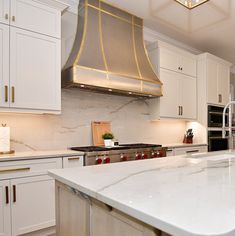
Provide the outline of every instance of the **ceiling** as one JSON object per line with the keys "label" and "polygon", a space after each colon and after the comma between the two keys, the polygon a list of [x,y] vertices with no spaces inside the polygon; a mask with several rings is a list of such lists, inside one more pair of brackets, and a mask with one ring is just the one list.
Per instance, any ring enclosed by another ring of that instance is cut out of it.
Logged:
{"label": "ceiling", "polygon": [[173,0],[106,0],[106,1],[141,17],[145,20],[145,26],[191,46],[202,51],[206,51],[228,60],[234,64],[235,64],[235,0],[212,0],[190,11]]}

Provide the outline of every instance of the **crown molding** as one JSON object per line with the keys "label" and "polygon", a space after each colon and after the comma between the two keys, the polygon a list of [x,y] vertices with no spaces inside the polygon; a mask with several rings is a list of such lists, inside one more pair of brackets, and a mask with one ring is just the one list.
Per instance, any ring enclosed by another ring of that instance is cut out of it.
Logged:
{"label": "crown molding", "polygon": [[144,27],[144,37],[147,42],[152,43],[156,42],[157,41],[162,41],[180,48],[190,52],[194,54],[199,54],[203,52],[199,50],[181,42],[163,34],[153,30],[146,27]]}

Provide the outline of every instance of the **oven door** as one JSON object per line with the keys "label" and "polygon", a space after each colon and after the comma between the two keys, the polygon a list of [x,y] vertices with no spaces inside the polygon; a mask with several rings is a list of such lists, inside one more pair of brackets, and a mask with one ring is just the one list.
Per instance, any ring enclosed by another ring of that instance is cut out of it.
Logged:
{"label": "oven door", "polygon": [[[229,149],[229,138],[222,139],[222,131],[208,131],[208,150],[209,152],[214,151],[226,150]],[[227,134],[228,136],[228,131]]]}

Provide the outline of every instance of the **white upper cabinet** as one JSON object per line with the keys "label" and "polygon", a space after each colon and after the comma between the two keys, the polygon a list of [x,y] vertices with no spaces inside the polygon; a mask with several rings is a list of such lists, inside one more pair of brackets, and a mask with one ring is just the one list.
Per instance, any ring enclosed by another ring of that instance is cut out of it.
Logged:
{"label": "white upper cabinet", "polygon": [[40,3],[36,1],[30,0],[11,0],[11,17],[10,19],[11,25],[17,27],[29,30],[35,32],[47,35],[54,37],[61,38],[61,13],[57,10]]}
{"label": "white upper cabinet", "polygon": [[196,56],[189,53],[177,51],[172,50],[171,48],[161,47],[158,49],[160,53],[159,57],[160,59],[159,63],[160,68],[163,68],[177,72],[194,77],[196,77],[197,73],[197,63]]}
{"label": "white upper cabinet", "polygon": [[192,120],[198,119],[197,118],[197,63],[196,56],[192,54],[179,49],[167,44],[161,42],[157,44],[150,45],[148,49],[149,51],[149,56],[156,71],[159,75],[160,79],[163,84],[162,88],[163,96],[160,98],[155,99],[149,102],[150,104],[150,109],[151,119],[155,120],[161,118],[172,118]]}
{"label": "white upper cabinet", "polygon": [[1,24],[0,25],[0,107],[9,107],[9,101],[8,97],[9,91],[9,28],[7,25]]}
{"label": "white upper cabinet", "polygon": [[218,86],[218,91],[219,103],[225,105],[229,102],[230,94],[230,67],[226,66],[228,65],[218,64],[217,70],[218,76],[218,82],[217,80]]}
{"label": "white upper cabinet", "polygon": [[51,3],[52,5],[46,4],[42,2],[33,0],[0,0],[0,109],[1,112],[16,112],[49,113],[60,113],[61,109],[61,11],[66,7],[62,3],[58,6]]}
{"label": "white upper cabinet", "polygon": [[10,20],[9,22],[10,18],[10,0],[0,0],[0,23],[9,24]]}
{"label": "white upper cabinet", "polygon": [[162,89],[163,95],[160,99],[160,115],[161,117],[178,118],[180,114],[179,111],[179,93],[178,95],[179,87],[179,78],[177,74],[175,72],[163,69],[160,70],[160,75],[161,81],[163,84]]}
{"label": "white upper cabinet", "polygon": [[196,119],[197,117],[197,99],[196,82],[196,78],[184,75],[181,75],[179,81],[180,84],[178,93],[179,99],[179,104],[181,107],[181,117],[185,118],[186,119]]}
{"label": "white upper cabinet", "polygon": [[212,55],[207,53],[206,53],[199,56],[199,60],[201,65],[205,65],[199,67],[200,78],[199,78],[202,84],[204,81],[204,87],[206,88],[207,100],[206,102],[210,104],[218,105],[222,105],[222,106],[226,105],[229,101],[229,97],[230,97],[229,93],[230,73],[230,68],[231,64],[230,63]]}
{"label": "white upper cabinet", "polygon": [[10,33],[10,48],[11,46],[10,63],[11,67],[10,72],[10,106],[13,108],[46,110],[60,110],[61,97],[60,90],[61,86],[60,73],[61,64],[60,55],[60,41],[54,38],[15,28],[11,28]]}

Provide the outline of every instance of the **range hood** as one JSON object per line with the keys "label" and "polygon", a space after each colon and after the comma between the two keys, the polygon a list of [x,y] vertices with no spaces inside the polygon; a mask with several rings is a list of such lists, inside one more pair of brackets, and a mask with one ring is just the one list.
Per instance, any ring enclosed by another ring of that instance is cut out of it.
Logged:
{"label": "range hood", "polygon": [[78,87],[84,89],[90,89],[110,93],[116,93],[124,95],[128,95],[150,97],[157,97],[162,95],[161,89],[162,84],[155,73],[148,57],[143,38],[143,20],[127,12],[113,6],[101,0],[80,0],[78,11],[78,19],[77,32],[74,45],[70,56],[62,73],[62,87]]}

